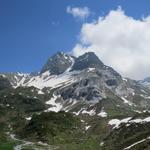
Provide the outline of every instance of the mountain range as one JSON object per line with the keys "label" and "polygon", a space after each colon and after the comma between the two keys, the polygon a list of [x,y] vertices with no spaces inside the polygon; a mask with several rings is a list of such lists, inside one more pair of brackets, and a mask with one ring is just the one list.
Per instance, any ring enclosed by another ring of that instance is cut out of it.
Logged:
{"label": "mountain range", "polygon": [[147,78],[141,81],[138,81],[123,77],[111,67],[107,66],[92,52],[85,53],[77,58],[68,54],[62,52],[58,52],[47,60],[39,72],[35,73],[1,73],[0,76],[0,132],[0,149],[31,150],[37,149],[46,150],[52,150],[56,149],[61,150],[121,150],[125,149],[138,150],[150,150],[150,78]]}

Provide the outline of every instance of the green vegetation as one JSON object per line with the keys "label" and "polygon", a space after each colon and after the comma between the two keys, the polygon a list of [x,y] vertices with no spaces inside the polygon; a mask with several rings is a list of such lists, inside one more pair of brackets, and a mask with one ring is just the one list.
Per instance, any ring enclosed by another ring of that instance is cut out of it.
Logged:
{"label": "green vegetation", "polygon": [[15,145],[15,143],[11,142],[6,142],[8,143],[3,142],[5,143],[0,142],[0,150],[13,150],[13,148]]}
{"label": "green vegetation", "polygon": [[[36,148],[42,150],[47,150],[50,146],[50,149],[63,150],[119,150],[131,145],[136,142],[146,138],[150,135],[150,123],[137,124],[129,125],[131,126],[122,125],[121,128],[112,130],[112,128],[108,125],[108,121],[114,118],[122,119],[130,116],[134,116],[134,118],[144,118],[150,116],[149,113],[136,114],[131,108],[122,104],[122,100],[108,90],[107,92],[108,98],[102,100],[96,105],[95,110],[96,112],[104,107],[108,115],[106,118],[104,118],[97,116],[82,115],[76,116],[72,114],[67,112],[61,111],[57,113],[53,112],[44,112],[47,108],[45,101],[49,100],[52,97],[53,93],[56,89],[51,90],[48,88],[44,88],[43,92],[47,94],[38,94],[38,89],[33,87],[19,87],[15,89],[9,88],[0,90],[0,150],[13,150],[13,147],[19,144],[24,144],[23,140],[33,142],[33,145],[24,145],[21,150],[33,150]],[[134,146],[132,150],[146,150],[150,149],[150,141],[149,139],[141,144]],[[86,105],[84,102],[73,108],[71,112],[77,112]],[[21,140],[14,140],[9,137],[11,133],[16,135],[16,138]],[[49,145],[41,145],[37,142],[47,143]],[[33,118],[31,120],[27,120],[28,116]],[[104,145],[100,146],[100,142],[104,142]],[[86,126],[90,126],[88,130],[85,129]],[[80,120],[84,120],[83,122]]]}
{"label": "green vegetation", "polygon": [[[111,149],[112,150],[119,150],[129,146],[137,142],[148,138],[150,134],[150,124],[149,122],[145,123],[147,122],[143,123],[141,123],[135,124],[137,123],[133,123],[130,125],[126,126],[126,124],[122,124],[118,129],[111,130],[113,131],[105,138],[103,148],[105,150]],[[144,150],[144,147],[142,149],[134,149],[137,150]],[[140,114],[139,116],[145,116],[141,114]],[[145,142],[145,147],[147,147],[146,143]],[[139,147],[139,145],[138,145],[134,147]],[[146,116],[148,115],[146,114],[145,114]]]}
{"label": "green vegetation", "polygon": [[40,141],[48,143],[61,143],[68,142],[72,141],[75,137],[76,134],[78,134],[78,132],[81,132],[80,120],[72,115],[72,114],[61,111],[61,112],[56,113],[54,112],[41,113],[40,115],[34,115],[33,114],[32,119],[19,133],[22,138],[24,138],[28,139],[32,141]]}

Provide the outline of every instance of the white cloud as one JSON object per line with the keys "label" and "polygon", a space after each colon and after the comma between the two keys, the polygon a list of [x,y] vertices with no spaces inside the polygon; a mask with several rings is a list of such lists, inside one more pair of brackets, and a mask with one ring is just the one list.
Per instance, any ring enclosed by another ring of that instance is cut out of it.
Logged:
{"label": "white cloud", "polygon": [[88,7],[72,7],[68,6],[66,10],[67,12],[68,13],[73,15],[73,17],[83,19],[87,18],[90,14],[90,11]]}
{"label": "white cloud", "polygon": [[81,31],[80,38],[80,42],[76,44],[73,50],[74,55],[80,55],[88,51],[92,51],[96,53],[103,62],[107,65],[111,66],[124,76],[126,76],[135,79],[141,79],[147,76],[150,76],[150,17],[143,18],[138,20],[131,17],[127,16],[121,8],[116,9],[118,10],[113,10],[109,12],[109,14],[104,17],[100,17],[97,21],[91,23],[87,23],[83,24]]}

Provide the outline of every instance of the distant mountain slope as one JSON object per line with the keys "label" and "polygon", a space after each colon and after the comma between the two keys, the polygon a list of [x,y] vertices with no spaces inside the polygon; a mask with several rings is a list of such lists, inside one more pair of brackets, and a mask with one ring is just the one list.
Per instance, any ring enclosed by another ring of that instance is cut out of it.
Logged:
{"label": "distant mountain slope", "polygon": [[144,80],[140,80],[139,83],[144,86],[150,88],[150,77],[145,78]]}
{"label": "distant mountain slope", "polygon": [[[14,74],[5,74],[5,75],[14,87],[23,86],[28,87],[33,86],[41,90],[48,88],[50,92],[52,89],[56,89],[53,94],[52,100],[47,101],[47,103],[55,106],[60,108],[56,108],[58,112],[58,110],[67,110],[71,111],[75,110],[79,112],[79,110],[83,109],[80,113],[84,112],[83,110],[89,110],[91,105],[96,107],[96,103],[100,103],[100,100],[108,98],[111,99],[115,97],[116,105],[116,110],[119,105],[121,107],[125,107],[133,111],[140,111],[149,109],[150,105],[149,99],[150,97],[150,93],[149,89],[137,82],[129,79],[125,79],[118,73],[110,67],[104,65],[94,53],[90,52],[76,58],[63,53],[64,52],[60,52],[49,58],[46,64],[42,69],[41,73],[33,75],[34,74],[22,74],[18,73]],[[48,109],[53,111],[53,108]],[[83,104],[80,106],[81,102]],[[81,108],[84,106],[86,108]],[[98,112],[102,111],[100,109]]]}
{"label": "distant mountain slope", "polygon": [[8,79],[3,75],[4,76],[0,76],[0,90],[1,90],[11,87],[11,85]]}

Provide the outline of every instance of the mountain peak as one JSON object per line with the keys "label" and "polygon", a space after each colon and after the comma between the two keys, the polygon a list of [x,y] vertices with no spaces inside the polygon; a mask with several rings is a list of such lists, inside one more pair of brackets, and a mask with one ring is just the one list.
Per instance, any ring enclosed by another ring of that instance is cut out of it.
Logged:
{"label": "mountain peak", "polygon": [[67,54],[66,54],[63,52],[57,52],[57,53],[53,55],[53,56],[49,58],[45,65],[43,67],[41,71],[41,73],[43,73],[47,71],[50,71],[51,74],[56,75],[60,74],[66,71],[72,64],[73,58]]}
{"label": "mountain peak", "polygon": [[73,70],[82,70],[89,67],[96,67],[103,68],[104,66],[104,65],[96,55],[94,52],[88,52],[78,57],[75,62],[73,66]]}
{"label": "mountain peak", "polygon": [[62,56],[66,55],[63,51],[59,51],[55,54],[54,55],[58,56]]}

